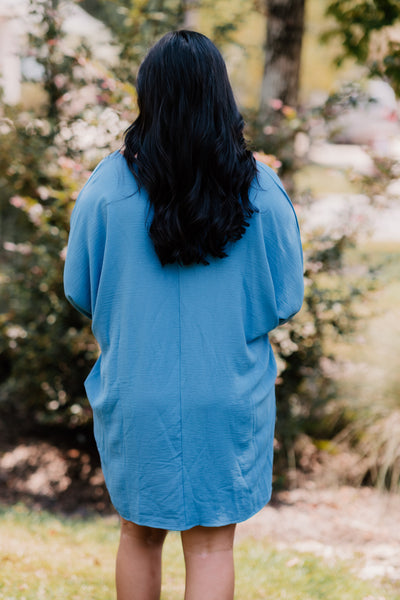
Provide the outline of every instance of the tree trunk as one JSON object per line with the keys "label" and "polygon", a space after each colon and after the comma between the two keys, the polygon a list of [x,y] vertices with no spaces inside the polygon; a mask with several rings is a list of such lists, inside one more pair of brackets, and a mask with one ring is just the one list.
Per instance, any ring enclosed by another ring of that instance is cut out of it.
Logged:
{"label": "tree trunk", "polygon": [[304,29],[304,16],[305,0],[266,0],[267,12],[267,37],[265,59],[265,63],[260,106],[260,117],[266,117],[271,111],[271,100],[278,99],[288,106],[296,107],[298,100],[299,78],[302,41]]}
{"label": "tree trunk", "polygon": [[184,9],[184,13],[183,28],[190,30],[198,30],[198,18],[199,0],[184,0],[183,3]]}

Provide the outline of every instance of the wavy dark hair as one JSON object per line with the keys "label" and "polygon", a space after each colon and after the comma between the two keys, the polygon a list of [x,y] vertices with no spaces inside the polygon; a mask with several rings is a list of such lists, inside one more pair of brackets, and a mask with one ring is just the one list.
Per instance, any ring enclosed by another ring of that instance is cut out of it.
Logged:
{"label": "wavy dark hair", "polygon": [[239,240],[244,234],[254,209],[249,199],[249,187],[256,174],[256,164],[252,153],[247,149],[243,134],[244,121],[236,105],[223,59],[217,48],[206,36],[193,31],[179,30],[165,35],[151,48],[140,67],[137,80],[137,90],[139,115],[125,133],[124,157],[140,185],[146,189],[153,212],[149,234],[162,265],[176,262],[182,265],[197,263],[209,264],[207,257],[227,257],[226,244]]}

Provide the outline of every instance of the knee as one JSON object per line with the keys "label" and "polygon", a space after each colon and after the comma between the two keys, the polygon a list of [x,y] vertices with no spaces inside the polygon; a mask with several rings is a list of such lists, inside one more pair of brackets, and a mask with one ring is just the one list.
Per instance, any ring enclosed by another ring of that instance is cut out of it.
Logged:
{"label": "knee", "polygon": [[121,518],[121,537],[131,538],[136,542],[148,547],[153,547],[157,548],[163,545],[163,543],[167,534],[167,530],[139,525]]}
{"label": "knee", "polygon": [[231,552],[233,548],[235,525],[214,528],[198,527],[182,532],[181,536],[184,553],[189,555],[194,554],[206,557],[217,552]]}

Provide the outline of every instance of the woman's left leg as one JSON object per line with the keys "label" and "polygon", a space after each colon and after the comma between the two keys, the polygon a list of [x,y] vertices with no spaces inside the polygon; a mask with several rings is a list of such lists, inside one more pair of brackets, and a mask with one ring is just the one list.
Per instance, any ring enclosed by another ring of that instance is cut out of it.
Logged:
{"label": "woman's left leg", "polygon": [[116,564],[116,578],[117,600],[159,600],[161,589],[161,558],[163,545],[167,532],[166,530],[137,525],[121,518],[121,532]]}

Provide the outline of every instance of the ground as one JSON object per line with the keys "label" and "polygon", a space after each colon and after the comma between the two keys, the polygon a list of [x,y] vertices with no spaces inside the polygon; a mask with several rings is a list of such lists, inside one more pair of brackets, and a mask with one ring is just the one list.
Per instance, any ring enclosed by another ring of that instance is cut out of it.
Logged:
{"label": "ground", "polygon": [[[317,480],[302,478],[300,488],[275,493],[271,503],[256,515],[238,526],[237,537],[242,538],[248,536],[256,538],[265,537],[279,549],[290,548],[322,556],[329,562],[339,559],[352,561],[359,576],[372,579],[383,576],[400,581],[400,529],[399,525],[400,505],[400,495],[386,493],[366,487],[332,486],[328,488],[320,488]],[[112,512],[96,453],[77,447],[67,448],[61,443],[57,446],[52,442],[39,441],[32,438],[10,447],[2,446],[0,454],[0,504],[22,502],[36,508],[43,508],[63,513],[77,513],[83,515],[96,511],[105,514]]]}
{"label": "ground", "polygon": [[288,547],[301,551],[314,553],[332,561],[338,559],[356,561],[357,574],[364,578],[372,579],[383,576],[400,580],[400,529],[399,525],[400,505],[400,496],[381,492],[368,488],[353,488],[344,486],[339,488],[323,489],[302,488],[276,494],[273,502],[238,528],[238,535],[267,536],[279,549]]}

